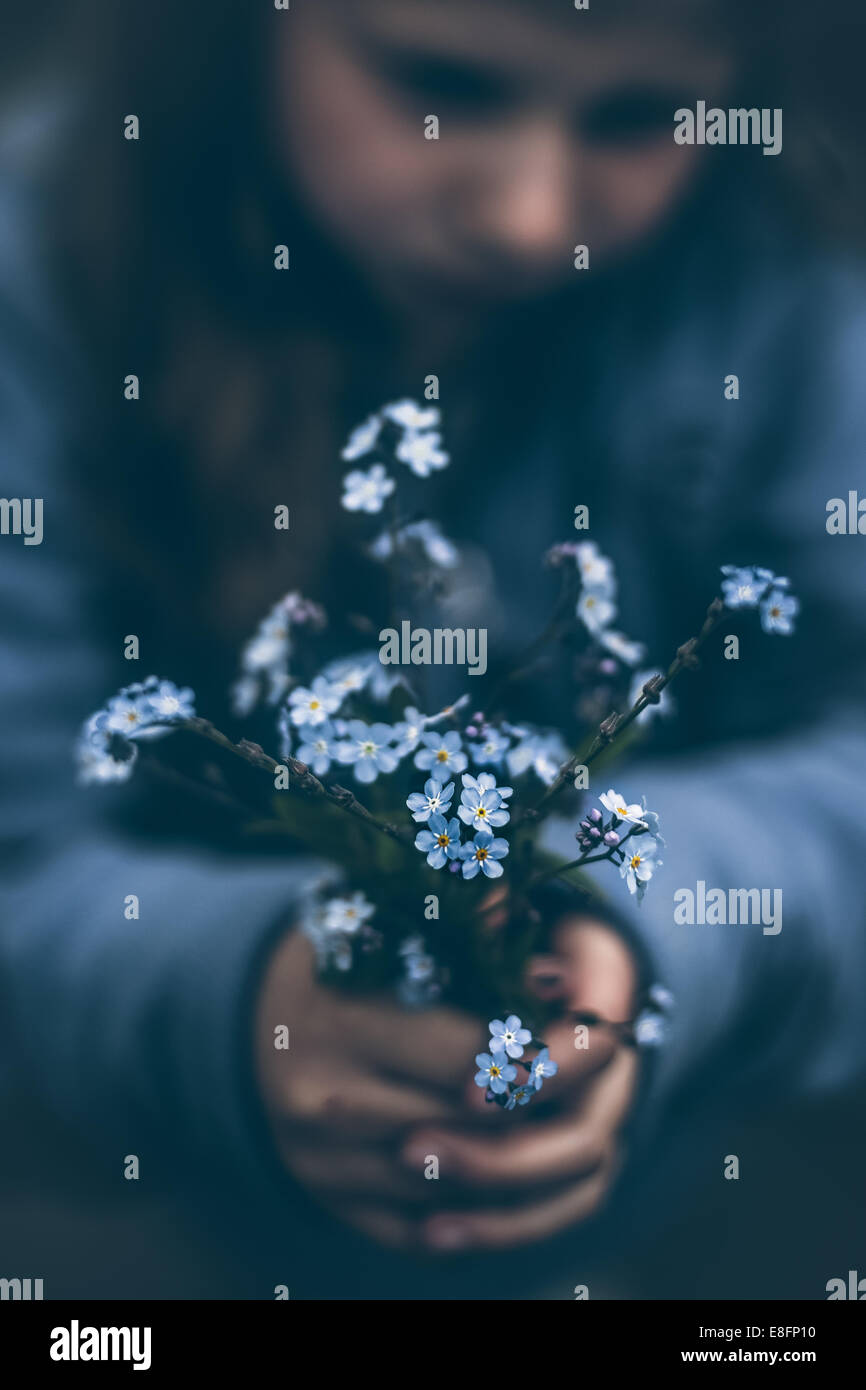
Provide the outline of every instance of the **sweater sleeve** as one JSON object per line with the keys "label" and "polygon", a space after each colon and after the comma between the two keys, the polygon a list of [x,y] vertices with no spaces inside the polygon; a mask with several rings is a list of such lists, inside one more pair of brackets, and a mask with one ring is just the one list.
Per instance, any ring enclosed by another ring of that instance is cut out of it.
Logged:
{"label": "sweater sleeve", "polygon": [[[0,1083],[8,1092],[24,1083],[41,1102],[82,1130],[138,1150],[143,1143],[207,1142],[244,1164],[258,1162],[253,1128],[251,994],[268,946],[327,867],[309,859],[244,858],[243,862],[191,850],[177,853],[124,840],[112,827],[111,804],[125,789],[75,786],[72,748],[82,721],[118,684],[87,629],[86,556],[76,553],[73,495],[64,480],[64,444],[75,355],[31,298],[27,243],[11,235],[13,191],[4,185],[0,199],[0,238],[5,256],[0,294],[0,451],[5,499],[40,499],[44,513],[41,541],[29,544],[11,528],[0,539],[0,727],[4,788],[0,813],[0,989],[2,993]],[[124,898],[132,893],[141,901],[138,921],[124,917]]]}

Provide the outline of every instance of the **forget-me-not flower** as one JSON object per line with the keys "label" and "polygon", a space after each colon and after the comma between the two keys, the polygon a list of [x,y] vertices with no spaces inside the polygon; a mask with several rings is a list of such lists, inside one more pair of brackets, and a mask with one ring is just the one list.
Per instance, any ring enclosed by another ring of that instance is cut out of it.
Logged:
{"label": "forget-me-not flower", "polygon": [[449,462],[449,455],[441,447],[441,435],[437,432],[415,432],[409,431],[396,449],[396,457],[402,462],[407,464],[415,475],[422,478],[429,477],[432,471],[444,468]]}
{"label": "forget-me-not flower", "polygon": [[550,1059],[548,1048],[544,1048],[537,1056],[531,1064],[529,1079],[530,1084],[538,1091],[542,1088],[544,1079],[554,1076],[558,1072],[559,1064]]}
{"label": "forget-me-not flower", "polygon": [[648,834],[629,840],[624,850],[626,857],[620,867],[620,876],[625,879],[630,894],[637,895],[638,901],[642,901],[648,883],[652,877],[655,869],[662,866],[662,861],[658,857],[658,845],[654,838]]}
{"label": "forget-me-not flower", "polygon": [[475,1059],[479,1069],[474,1079],[477,1086],[488,1089],[495,1094],[502,1094],[506,1092],[508,1083],[517,1077],[517,1069],[507,1059],[504,1053],[492,1054],[482,1053],[477,1055]]}
{"label": "forget-me-not flower", "polygon": [[644,825],[644,807],[636,803],[630,804],[612,788],[598,798],[605,809],[620,820],[635,825]]}
{"label": "forget-me-not flower", "polygon": [[443,734],[433,731],[423,734],[421,738],[421,746],[415,754],[414,765],[420,769],[430,771],[436,774],[443,773],[452,774],[464,772],[468,761],[466,754],[462,751],[460,734],[453,729]]}
{"label": "forget-me-not flower", "polygon": [[[332,762],[337,756],[337,736],[333,725],[328,721],[316,727],[314,733],[305,735],[307,740],[298,747],[296,755],[297,759],[308,766],[315,776],[320,777],[324,776],[329,772]],[[282,756],[288,756],[288,748]]]}
{"label": "forget-me-not flower", "polygon": [[448,822],[443,815],[437,813],[430,816],[428,829],[420,831],[415,838],[415,847],[427,855],[427,864],[434,869],[441,869],[448,861],[458,859],[460,851],[460,822],[454,817]]}
{"label": "forget-me-not flower", "polygon": [[524,1047],[531,1042],[531,1032],[522,1026],[522,1020],[517,1015],[509,1015],[505,1021],[495,1019],[488,1024],[491,1036],[490,1047],[492,1052],[505,1052],[511,1059],[520,1059],[523,1055]]}
{"label": "forget-me-not flower", "polygon": [[290,716],[292,723],[298,726],[310,726],[315,727],[326,722],[329,716],[339,709],[343,697],[340,691],[331,686],[324,676],[318,676],[313,681],[312,688],[300,687],[292,691],[289,696]]}
{"label": "forget-me-not flower", "polygon": [[463,879],[472,879],[482,872],[486,877],[495,878],[503,874],[503,866],[499,861],[509,853],[509,844],[504,838],[495,838],[487,831],[478,831],[471,844],[463,845],[460,851]]}
{"label": "forget-me-not flower", "polygon": [[391,744],[393,732],[390,726],[380,723],[369,726],[361,720],[349,720],[347,726],[348,740],[337,745],[337,757],[342,764],[354,764],[355,778],[365,784],[373,782],[380,772],[393,772],[398,764],[398,757]]}
{"label": "forget-me-not flower", "polygon": [[412,813],[413,819],[419,823],[428,821],[433,814],[445,815],[450,808],[454,790],[454,783],[450,782],[444,785],[434,777],[425,782],[423,793],[412,793],[405,803]]}
{"label": "forget-me-not flower", "polygon": [[386,498],[394,491],[395,482],[387,473],[383,464],[374,464],[366,473],[361,470],[353,470],[344,477],[343,482],[345,491],[341,501],[344,508],[350,511],[363,511],[370,514],[380,512]]}
{"label": "forget-me-not flower", "polygon": [[[468,785],[465,773],[463,779],[464,785],[458,815],[465,824],[479,830],[489,826],[498,828],[510,821],[510,813],[497,789],[487,787],[479,789],[477,785]],[[475,779],[470,778],[468,782],[473,783]]]}
{"label": "forget-me-not flower", "polygon": [[793,631],[793,620],[799,611],[799,602],[796,597],[774,588],[760,604],[761,625],[764,632],[788,635]]}
{"label": "forget-me-not flower", "polygon": [[427,716],[423,715],[415,707],[409,706],[404,709],[402,720],[394,726],[394,733],[398,755],[402,757],[415,751],[423,733],[427,722]]}

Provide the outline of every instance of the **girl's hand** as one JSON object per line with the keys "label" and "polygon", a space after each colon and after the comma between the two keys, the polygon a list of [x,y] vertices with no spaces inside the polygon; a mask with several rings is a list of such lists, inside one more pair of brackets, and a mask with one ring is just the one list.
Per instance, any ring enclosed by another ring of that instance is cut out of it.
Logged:
{"label": "girl's hand", "polygon": [[[415,1241],[419,1213],[435,1199],[440,1183],[423,1178],[423,1164],[413,1174],[401,1163],[400,1152],[409,1130],[474,1123],[462,1104],[463,1087],[483,1038],[478,1018],[440,1007],[411,1014],[386,997],[349,997],[322,985],[316,979],[313,947],[301,933],[293,930],[282,939],[270,961],[259,996],[256,1015],[256,1064],[260,1087],[278,1151],[287,1170],[337,1216],[386,1244],[405,1245]],[[289,1049],[274,1048],[276,1026],[289,1028]]]}
{"label": "girl's hand", "polygon": [[[549,1237],[598,1211],[605,1199],[623,1159],[618,1134],[632,1102],[639,1060],[634,1049],[622,1047],[608,1029],[590,1027],[587,1049],[580,1048],[574,1021],[564,1018],[545,1029],[544,1040],[560,1069],[522,1113],[505,1115],[495,1106],[498,1123],[493,1134],[477,1133],[467,1127],[425,1126],[412,1136],[403,1153],[408,1166],[417,1168],[423,1155],[438,1155],[441,1175],[455,1180],[464,1190],[463,1200],[448,1211],[429,1216],[422,1224],[420,1239],[429,1249],[446,1250],[503,1248]],[[567,1011],[591,1012],[617,1023],[631,1017],[637,973],[631,953],[621,937],[607,925],[589,918],[573,917],[564,920],[554,937],[554,954],[531,960],[527,975],[540,997],[560,1000]],[[467,1108],[484,1107],[483,1091],[470,1083],[466,1090]]]}

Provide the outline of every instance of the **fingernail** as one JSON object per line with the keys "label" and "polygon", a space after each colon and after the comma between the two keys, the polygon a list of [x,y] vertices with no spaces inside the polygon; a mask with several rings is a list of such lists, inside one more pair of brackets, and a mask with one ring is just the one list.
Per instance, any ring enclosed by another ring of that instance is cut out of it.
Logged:
{"label": "fingernail", "polygon": [[427,1224],[426,1231],[426,1241],[429,1246],[438,1250],[454,1250],[462,1248],[469,1244],[469,1231],[465,1223],[450,1217],[432,1218]]}

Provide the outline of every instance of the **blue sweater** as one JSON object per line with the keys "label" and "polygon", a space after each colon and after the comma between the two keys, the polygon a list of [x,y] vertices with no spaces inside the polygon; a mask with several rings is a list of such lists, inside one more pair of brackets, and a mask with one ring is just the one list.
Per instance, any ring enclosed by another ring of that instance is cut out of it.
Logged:
{"label": "blue sweater", "polygon": [[[618,562],[623,628],[650,641],[652,661],[663,663],[698,624],[724,561],[765,563],[789,575],[804,607],[800,636],[771,638],[745,623],[740,662],[723,662],[720,637],[691,698],[684,691],[681,746],[618,768],[612,781],[659,812],[668,847],[663,870],[638,909],[611,876],[606,882],[678,1003],[673,1033],[653,1073],[646,1101],[646,1141],[687,1087],[740,1094],[758,1084],[778,1095],[829,1091],[854,1081],[866,1060],[866,910],[860,877],[864,839],[861,799],[866,781],[866,718],[863,701],[866,576],[858,537],[828,537],[824,506],[863,479],[866,295],[860,272],[760,243],[734,254],[721,233],[667,253],[660,285],[635,314],[626,288],[598,321],[598,336],[550,374],[551,425],[531,469],[496,488],[486,512],[487,535],[500,562],[497,602],[516,643],[533,624],[529,594],[542,545],[566,534],[573,504],[593,499],[592,536]],[[143,1133],[220,1145],[244,1173],[261,1173],[266,1156],[251,1089],[251,995],[268,948],[303,890],[326,866],[306,859],[232,861],[200,851],[131,844],[110,829],[111,807],[125,792],[76,788],[70,753],[81,720],[126,678],[87,627],[91,556],[77,547],[75,485],[64,448],[82,392],[72,343],[46,303],[30,191],[10,179],[0,195],[0,452],[3,496],[44,498],[44,539],[40,547],[2,536],[0,724],[5,787],[1,830],[5,865],[0,916],[5,1085],[23,1076],[50,1109],[124,1146]],[[675,925],[672,893],[700,880],[709,887],[782,888],[783,929],[768,936],[757,926]],[[561,823],[548,834],[572,858],[573,827]],[[730,371],[740,377],[741,401],[725,402],[722,383]],[[129,892],[141,898],[141,920],[125,921],[122,903]]]}

